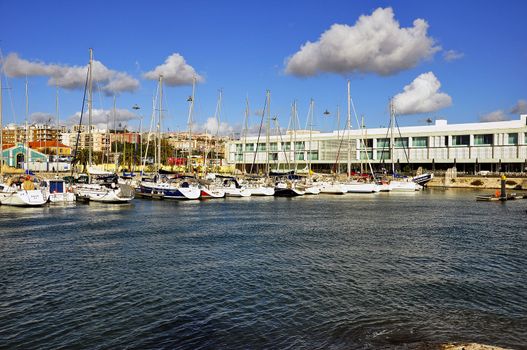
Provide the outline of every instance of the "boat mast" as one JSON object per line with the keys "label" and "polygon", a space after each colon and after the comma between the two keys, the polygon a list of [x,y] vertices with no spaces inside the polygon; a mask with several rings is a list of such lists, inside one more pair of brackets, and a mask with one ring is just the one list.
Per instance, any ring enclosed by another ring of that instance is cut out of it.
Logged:
{"label": "boat mast", "polygon": [[296,175],[298,163],[297,162],[297,155],[296,144],[297,144],[296,140],[297,132],[297,128],[299,123],[298,119],[297,108],[296,99],[293,103],[293,119],[294,117],[293,124],[293,132],[292,136],[293,140],[291,147],[294,151],[293,150],[294,162],[294,171]]}
{"label": "boat mast", "polygon": [[3,153],[3,108],[2,101],[3,97],[2,92],[2,75],[0,70],[0,181],[4,180],[3,179],[3,164],[4,160]]}
{"label": "boat mast", "polygon": [[309,111],[309,125],[310,129],[309,138],[309,150],[307,151],[308,161],[308,179],[311,179],[311,165],[312,145],[312,133],[313,121],[314,105],[314,101],[311,97]]}
{"label": "boat mast", "polygon": [[269,177],[270,167],[269,151],[270,143],[270,90],[267,90],[266,93],[267,114],[266,129],[266,178]]}
{"label": "boat mast", "polygon": [[396,174],[395,173],[394,154],[394,143],[395,139],[394,134],[395,114],[395,108],[393,102],[393,100],[390,100],[390,154],[392,169],[392,175]]}
{"label": "boat mast", "polygon": [[192,116],[194,104],[195,92],[195,88],[196,78],[194,75],[193,79],[192,88],[192,94],[190,98],[188,100],[189,104],[188,123],[189,146],[188,154],[188,158],[187,162],[188,172],[192,172],[192,155],[193,151],[192,142]]}
{"label": "boat mast", "polygon": [[26,169],[26,174],[29,174],[29,130],[28,121],[29,117],[28,115],[29,111],[28,92],[28,83],[27,76],[26,74],[25,91],[25,98],[26,102],[25,107],[26,127],[25,143],[26,151],[25,163],[27,164]]}
{"label": "boat mast", "polygon": [[348,80],[347,83],[347,137],[348,148],[347,153],[347,178],[349,179],[351,172],[351,141],[350,137],[351,125],[351,107],[350,86],[350,80]]}
{"label": "boat mast", "polygon": [[113,131],[114,137],[114,141],[115,145],[114,150],[114,154],[116,158],[113,158],[116,160],[115,164],[115,168],[116,174],[118,171],[118,163],[119,165],[118,158],[117,138],[116,119],[116,97],[114,93],[113,100],[113,108],[112,112],[113,116],[113,120],[114,132]]}
{"label": "boat mast", "polygon": [[244,128],[244,132],[242,146],[242,156],[243,174],[247,173],[246,172],[245,159],[245,150],[247,141],[248,127],[248,122],[250,110],[249,109],[249,100],[247,95],[246,100],[245,119]]}
{"label": "boat mast", "polygon": [[93,54],[93,50],[91,47],[89,50],[90,54],[89,67],[88,93],[88,149],[89,155],[88,159],[88,163],[91,167],[92,161],[92,150],[93,146],[92,133],[92,101],[93,103],[92,96],[92,84]]}
{"label": "boat mast", "polygon": [[59,118],[59,93],[58,84],[56,84],[56,114],[57,122],[56,120],[57,131],[56,150],[56,172],[58,175],[59,159]]}
{"label": "boat mast", "polygon": [[161,167],[161,141],[162,119],[163,117],[162,112],[163,90],[163,77],[161,74],[159,77],[159,109],[158,113],[157,136],[157,141],[156,158],[157,170],[158,174]]}

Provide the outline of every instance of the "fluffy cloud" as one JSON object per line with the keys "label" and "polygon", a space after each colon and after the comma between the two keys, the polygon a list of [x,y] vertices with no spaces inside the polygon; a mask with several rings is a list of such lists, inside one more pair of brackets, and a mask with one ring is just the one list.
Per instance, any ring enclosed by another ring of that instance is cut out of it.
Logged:
{"label": "fluffy cloud", "polygon": [[144,74],[144,78],[157,81],[162,74],[165,83],[170,86],[188,85],[192,84],[194,76],[197,82],[203,82],[204,78],[197,73],[193,67],[186,63],[184,57],[177,53],[174,53],[166,59],[164,63],[158,66],[154,69]]}
{"label": "fluffy cloud", "polygon": [[[108,125],[110,129],[114,129],[114,113],[113,109],[106,110],[104,109],[92,109],[92,124],[98,129],[106,129]],[[115,109],[115,120],[116,128],[119,129],[126,126],[130,129],[127,125],[127,123],[133,120],[137,120],[140,118],[137,114],[132,111],[125,109]],[[70,126],[79,124],[80,116],[80,112],[76,112],[74,115],[70,116],[67,120],[67,125],[71,125]],[[87,125],[89,116],[86,110],[83,116],[83,125]]]}
{"label": "fluffy cloud", "polygon": [[36,113],[32,113],[29,117],[29,123],[34,124],[54,124],[56,119],[55,116],[49,113],[43,112],[34,112]]}
{"label": "fluffy cloud", "polygon": [[[87,66],[69,66],[54,64],[49,64],[36,61],[32,62],[21,58],[15,53],[10,53],[5,59],[2,65],[7,75],[11,77],[32,76],[45,76],[49,77],[48,84],[53,86],[57,85],[63,88],[72,90],[79,89],[84,87],[87,73]],[[125,73],[112,70],[103,65],[100,61],[93,60],[93,78],[94,82],[101,84],[104,92],[108,94],[123,92],[131,92],[137,90],[139,86],[139,81]]]}
{"label": "fluffy cloud", "polygon": [[482,122],[486,122],[505,121],[510,120],[510,117],[502,110],[498,110],[491,112],[480,117],[480,121]]}
{"label": "fluffy cloud", "polygon": [[434,40],[427,35],[428,24],[424,19],[415,19],[411,28],[401,28],[399,23],[395,20],[392,8],[378,8],[370,15],[362,15],[353,26],[341,24],[334,24],[315,42],[306,42],[297,53],[287,59],[285,73],[301,76],[311,76],[325,72],[329,72],[342,74],[349,73],[374,73],[385,76],[416,66],[421,60],[426,59],[434,55],[441,48],[434,45]]}
{"label": "fluffy cloud", "polygon": [[443,59],[448,62],[454,61],[455,60],[460,59],[464,57],[464,53],[458,52],[454,50],[448,50],[443,52]]}
{"label": "fluffy cloud", "polygon": [[218,134],[223,136],[226,135],[231,135],[235,130],[235,128],[226,122],[222,122],[218,123],[217,119],[215,117],[211,117],[206,120],[206,122],[200,125],[196,125],[195,127],[198,132],[206,132],[209,134],[215,135]]}
{"label": "fluffy cloud", "polygon": [[397,113],[403,115],[410,114],[427,113],[436,111],[449,106],[452,104],[452,100],[450,96],[439,91],[441,84],[434,74],[431,71],[420,75],[412,81],[412,83],[404,87],[404,92],[397,94],[394,98],[394,105]]}
{"label": "fluffy cloud", "polygon": [[510,111],[511,114],[527,114],[527,101],[522,99],[521,99],[517,101],[516,105],[511,108]]}

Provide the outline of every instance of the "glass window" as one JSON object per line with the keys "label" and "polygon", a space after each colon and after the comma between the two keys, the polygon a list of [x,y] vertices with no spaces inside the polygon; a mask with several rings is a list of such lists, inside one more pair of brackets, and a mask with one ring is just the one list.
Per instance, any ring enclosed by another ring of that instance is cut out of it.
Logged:
{"label": "glass window", "polygon": [[380,138],[382,139],[377,139],[377,148],[389,148],[390,146],[390,139],[386,138]]}
{"label": "glass window", "polygon": [[304,152],[295,152],[295,160],[304,160]]}
{"label": "glass window", "polygon": [[373,151],[361,151],[360,154],[361,159],[363,160],[372,159],[373,157]]}
{"label": "glass window", "polygon": [[269,153],[269,160],[273,161],[277,161],[278,159],[278,153],[272,152],[274,153]]}
{"label": "glass window", "polygon": [[236,154],[236,161],[243,161],[243,154]]}
{"label": "glass window", "polygon": [[318,157],[318,151],[311,151],[307,152],[307,155],[309,160],[316,160],[320,159]]}
{"label": "glass window", "polygon": [[396,147],[403,148],[401,147],[407,148],[408,146],[408,138],[395,138],[395,142],[394,143],[395,147]]}
{"label": "glass window", "polygon": [[493,134],[481,134],[477,135],[474,135],[474,145],[492,145],[493,141]]}
{"label": "glass window", "polygon": [[379,160],[385,160],[390,159],[390,151],[386,150],[382,151],[378,151],[377,154]]}
{"label": "glass window", "polygon": [[266,144],[264,143],[258,143],[257,150],[260,151],[266,151]]}
{"label": "glass window", "polygon": [[242,152],[243,149],[243,145],[241,144],[236,144],[236,152],[238,153]]}
{"label": "glass window", "polygon": [[269,144],[270,151],[277,151],[278,149],[278,144],[275,142]]}
{"label": "glass window", "polygon": [[455,135],[453,136],[452,137],[452,146],[468,146],[470,142],[470,138],[469,135]]}
{"label": "glass window", "polygon": [[291,143],[289,142],[282,142],[282,150],[287,151],[291,150]]}
{"label": "glass window", "polygon": [[412,140],[412,146],[415,147],[427,147],[428,145],[428,137],[413,137]]}
{"label": "glass window", "polygon": [[373,146],[373,139],[365,139],[363,144],[362,140],[359,141],[359,143],[361,147],[362,148],[364,144],[367,148],[372,148]]}
{"label": "glass window", "polygon": [[297,141],[296,143],[295,141],[295,150],[304,150],[305,148],[305,142],[301,141]]}
{"label": "glass window", "polygon": [[252,143],[248,143],[250,144],[246,144],[245,149],[245,150],[249,152],[253,152],[254,150],[254,144]]}
{"label": "glass window", "polygon": [[518,133],[509,133],[508,136],[508,144],[511,145],[517,145],[518,143]]}

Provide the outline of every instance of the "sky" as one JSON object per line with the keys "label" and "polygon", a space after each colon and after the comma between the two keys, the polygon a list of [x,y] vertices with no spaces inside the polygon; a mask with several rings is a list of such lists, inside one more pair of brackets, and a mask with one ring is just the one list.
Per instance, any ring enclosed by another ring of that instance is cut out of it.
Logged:
{"label": "sky", "polygon": [[[192,82],[196,78],[193,119],[193,130],[237,136],[242,131],[247,100],[249,105],[249,128],[257,131],[265,107],[266,91],[270,91],[270,113],[282,128],[287,128],[291,117],[291,104],[296,101],[300,126],[306,127],[310,99],[314,99],[313,130],[329,131],[336,129],[340,109],[340,127],[344,127],[347,111],[347,80],[353,102],[352,129],[357,127],[357,119],[364,118],[365,127],[387,126],[389,122],[389,101],[393,99],[400,125],[424,125],[430,120],[447,119],[450,124],[515,119],[522,113],[527,113],[527,1],[281,1],[277,0],[257,1],[67,1],[49,0],[45,1],[0,1],[0,41],[3,87],[3,123],[32,123],[56,120],[56,97],[58,93],[60,123],[71,126],[79,121],[90,47],[94,56],[93,118],[98,127],[104,127],[112,110],[115,97],[117,123],[130,129],[149,129],[159,74],[163,74],[163,130],[168,131],[186,131]],[[28,113],[26,109],[26,78],[28,89]],[[218,104],[220,90],[222,95],[219,113]]]}

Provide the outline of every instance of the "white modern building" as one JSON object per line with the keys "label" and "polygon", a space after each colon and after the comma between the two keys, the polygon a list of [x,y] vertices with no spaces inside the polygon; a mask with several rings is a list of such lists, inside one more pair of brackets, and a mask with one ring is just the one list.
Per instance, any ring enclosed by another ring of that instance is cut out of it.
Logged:
{"label": "white modern building", "polygon": [[283,135],[253,136],[227,142],[226,156],[228,163],[247,171],[264,172],[268,169],[302,169],[310,166],[314,171],[329,172],[337,170],[345,172],[349,161],[353,170],[359,171],[369,161],[376,170],[390,169],[392,162],[396,164],[396,170],[401,171],[422,167],[428,170],[445,169],[455,166],[460,171],[470,172],[483,170],[511,172],[527,172],[527,115],[521,115],[519,119],[507,121],[454,124],[448,124],[446,120],[436,120],[433,125],[392,128],[376,128],[325,133],[303,130]]}

